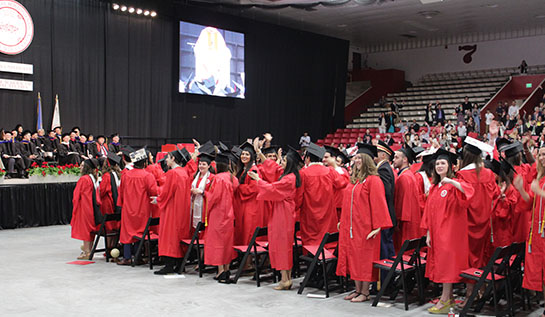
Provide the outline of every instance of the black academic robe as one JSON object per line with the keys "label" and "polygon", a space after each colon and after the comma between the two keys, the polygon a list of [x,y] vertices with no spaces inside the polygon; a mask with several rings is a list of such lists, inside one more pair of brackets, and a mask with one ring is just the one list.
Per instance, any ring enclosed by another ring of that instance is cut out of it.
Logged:
{"label": "black academic robe", "polygon": [[[23,140],[17,144],[19,148],[19,151],[23,159],[25,169],[30,168],[30,167],[33,162],[37,162],[35,163],[40,164],[44,161],[43,160],[40,153],[37,149],[37,146],[32,142],[28,142]],[[34,158],[30,158],[31,154],[37,156]]]}
{"label": "black academic robe", "polygon": [[7,173],[12,174],[18,173],[23,174],[25,170],[25,164],[22,158],[5,158],[4,155],[14,156],[21,155],[19,147],[13,142],[2,141],[0,144],[0,155],[2,159],[3,164],[6,169]]}
{"label": "black academic robe", "polygon": [[43,145],[43,147],[44,151],[49,152],[55,152],[57,149],[59,143],[60,145],[58,138],[54,138],[46,137],[43,140],[44,147]]}
{"label": "black academic robe", "polygon": [[381,180],[384,186],[384,190],[389,214],[393,227],[381,231],[381,251],[380,258],[382,259],[391,257],[395,255],[395,252],[393,242],[393,228],[397,225],[397,221],[396,217],[394,204],[395,184],[395,178],[394,173],[388,161],[384,161],[378,164],[378,173]]}
{"label": "black academic robe", "polygon": [[65,145],[67,144],[60,143],[58,149],[58,151],[59,165],[76,164],[77,164],[81,163],[81,159],[77,153],[69,153],[72,152],[77,152],[73,145],[71,144]]}
{"label": "black academic robe", "polygon": [[120,152],[121,150],[121,145],[120,143],[116,143],[118,144],[111,142],[108,146],[108,151],[113,153],[116,154]]}

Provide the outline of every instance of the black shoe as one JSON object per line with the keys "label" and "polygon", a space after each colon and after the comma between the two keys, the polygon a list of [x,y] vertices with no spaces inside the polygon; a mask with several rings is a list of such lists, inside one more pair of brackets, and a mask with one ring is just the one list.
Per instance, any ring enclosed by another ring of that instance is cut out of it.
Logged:
{"label": "black shoe", "polygon": [[223,271],[218,278],[218,282],[220,283],[229,284],[230,282],[230,271]]}
{"label": "black shoe", "polygon": [[172,273],[175,273],[175,271],[173,267],[168,265],[167,265],[160,270],[153,273],[156,275],[164,275]]}
{"label": "black shoe", "polygon": [[7,174],[4,176],[4,179],[10,179],[13,177],[11,175]]}

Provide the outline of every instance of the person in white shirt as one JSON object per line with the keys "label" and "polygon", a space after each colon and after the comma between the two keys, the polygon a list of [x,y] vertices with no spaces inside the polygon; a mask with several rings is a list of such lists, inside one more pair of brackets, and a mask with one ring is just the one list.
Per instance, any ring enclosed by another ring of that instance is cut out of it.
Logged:
{"label": "person in white shirt", "polygon": [[512,117],[513,118],[517,116],[518,116],[519,112],[519,108],[516,103],[517,102],[513,101],[512,102],[508,109],[508,115]]}
{"label": "person in white shirt", "polygon": [[491,110],[487,110],[486,114],[485,115],[486,132],[490,131],[489,130],[489,127],[492,122],[493,118],[494,120],[494,115],[489,111]]}
{"label": "person in white shirt", "polygon": [[301,149],[305,150],[310,144],[311,143],[311,139],[308,133],[309,132],[304,132],[303,137],[302,135],[299,142]]}
{"label": "person in white shirt", "polygon": [[459,137],[463,137],[467,136],[467,129],[463,122],[460,122],[457,128],[458,135]]}

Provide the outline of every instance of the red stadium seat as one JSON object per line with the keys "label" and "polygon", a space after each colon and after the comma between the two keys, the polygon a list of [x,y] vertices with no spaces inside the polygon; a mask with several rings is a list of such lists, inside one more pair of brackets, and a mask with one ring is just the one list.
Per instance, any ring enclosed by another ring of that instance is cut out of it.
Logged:
{"label": "red stadium seat", "polygon": [[176,150],[176,145],[174,144],[164,144],[166,145],[162,145],[161,150],[161,152],[171,152]]}

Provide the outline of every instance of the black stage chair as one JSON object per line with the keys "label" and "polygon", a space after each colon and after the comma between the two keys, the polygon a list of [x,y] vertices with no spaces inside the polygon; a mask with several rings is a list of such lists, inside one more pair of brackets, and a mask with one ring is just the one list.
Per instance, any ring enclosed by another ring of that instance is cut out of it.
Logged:
{"label": "black stage chair", "polygon": [[205,230],[205,226],[203,222],[199,222],[196,227],[193,235],[191,239],[182,239],[181,244],[188,246],[187,250],[185,254],[180,268],[179,273],[185,272],[185,268],[187,263],[190,259],[191,254],[194,248],[195,249],[198,266],[199,277],[202,277],[204,266],[204,262],[203,257],[201,252],[201,248],[204,248],[205,241],[199,239],[199,233]]}
{"label": "black stage chair", "polygon": [[[244,269],[244,266],[250,254],[253,255],[255,270],[255,276],[257,287],[260,287],[260,273],[269,255],[266,248],[268,243],[265,241],[257,241],[257,238],[262,237],[266,237],[268,233],[267,227],[257,227],[248,245],[234,246],[234,249],[239,253],[239,257],[242,256],[237,272],[234,279],[233,279],[232,283],[236,283],[242,274]],[[276,284],[276,274],[277,273],[273,272],[273,279]]]}
{"label": "black stage chair", "polygon": [[[112,245],[116,245],[119,240],[120,230],[110,231],[106,231],[106,224],[112,222],[116,222],[120,223],[121,219],[121,213],[116,213],[112,214],[105,214],[102,222],[97,232],[95,232],[96,237],[90,255],[89,260],[93,260],[94,253],[99,252],[106,252],[106,262],[110,262],[109,261],[111,257],[110,250],[108,247],[108,242],[110,239],[114,239],[115,243]],[[104,237],[104,249],[97,249],[101,237]]]}
{"label": "black stage chair", "polygon": [[153,268],[152,253],[152,246],[158,246],[158,241],[159,237],[158,234],[152,233],[150,231],[150,227],[154,226],[158,226],[160,222],[160,217],[151,217],[149,218],[142,236],[133,236],[133,238],[139,241],[137,249],[132,265],[134,267],[136,263],[138,263],[141,257],[142,253],[142,248],[145,243],[147,243],[147,256],[149,263],[150,270],[154,269]]}

